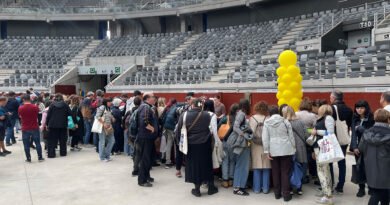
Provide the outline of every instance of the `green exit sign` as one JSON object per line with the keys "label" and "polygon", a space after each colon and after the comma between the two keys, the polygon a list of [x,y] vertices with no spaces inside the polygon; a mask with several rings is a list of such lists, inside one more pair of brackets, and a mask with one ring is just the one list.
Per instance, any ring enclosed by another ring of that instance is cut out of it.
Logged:
{"label": "green exit sign", "polygon": [[91,67],[89,71],[89,73],[94,74],[96,74],[97,70],[96,72],[96,68],[92,67]]}
{"label": "green exit sign", "polygon": [[115,67],[114,72],[116,74],[120,74],[121,72],[121,68],[119,67]]}

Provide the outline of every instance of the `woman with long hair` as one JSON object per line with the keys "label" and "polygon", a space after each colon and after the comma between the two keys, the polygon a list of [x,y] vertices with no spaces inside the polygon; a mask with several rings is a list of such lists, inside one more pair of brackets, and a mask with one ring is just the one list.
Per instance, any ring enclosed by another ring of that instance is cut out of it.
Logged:
{"label": "woman with long hair", "polygon": [[[369,105],[367,101],[363,100],[359,100],[361,101],[356,102],[353,116],[351,129],[352,133],[351,138],[350,151],[354,152],[356,161],[357,161],[360,155],[360,150],[359,152],[358,146],[360,142],[363,135],[364,131],[370,128],[375,125],[374,117],[372,113]],[[365,184],[359,184],[359,189],[357,194],[355,195],[358,197],[363,197],[365,194]]]}
{"label": "woman with long hair", "polygon": [[103,99],[102,104],[98,107],[96,112],[95,119],[96,120],[103,124],[103,129],[101,133],[99,133],[99,142],[98,146],[99,156],[100,160],[103,161],[108,162],[112,160],[111,157],[111,153],[114,143],[115,143],[114,132],[112,125],[115,121],[115,119],[112,115],[111,112],[111,108],[112,100],[110,99]]}
{"label": "woman with long hair", "polygon": [[[251,144],[251,154],[253,174],[253,191],[256,193],[260,193],[261,191],[265,194],[269,194],[270,184],[270,175],[271,165],[270,161],[266,156],[264,152],[263,143],[256,144],[254,140]],[[262,132],[260,136],[255,136],[258,128],[259,132],[262,131],[265,120],[269,117],[268,103],[261,101],[254,105],[253,109],[255,114],[250,118],[249,123],[250,127],[254,133],[254,137],[259,137],[262,142],[261,136]]]}
{"label": "woman with long hair", "polygon": [[80,107],[80,97],[75,95],[70,98],[70,104],[69,106],[71,110],[71,115],[76,128],[69,130],[69,134],[72,138],[71,143],[71,151],[80,151],[82,148],[78,146],[80,140],[83,135],[84,131],[84,127],[82,115]]}

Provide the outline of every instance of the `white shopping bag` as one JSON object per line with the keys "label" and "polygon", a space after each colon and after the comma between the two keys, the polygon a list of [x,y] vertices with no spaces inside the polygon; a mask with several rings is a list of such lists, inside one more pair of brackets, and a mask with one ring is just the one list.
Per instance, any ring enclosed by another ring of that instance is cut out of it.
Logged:
{"label": "white shopping bag", "polygon": [[181,129],[181,133],[179,145],[179,149],[183,154],[187,155],[188,151],[188,142],[187,135],[186,120],[187,112],[185,112],[183,116],[183,125]]}
{"label": "white shopping bag", "polygon": [[345,158],[339,143],[336,136],[334,134],[330,134],[323,137],[323,139],[319,140],[318,143],[320,150],[317,161],[317,163],[322,164],[337,162]]}

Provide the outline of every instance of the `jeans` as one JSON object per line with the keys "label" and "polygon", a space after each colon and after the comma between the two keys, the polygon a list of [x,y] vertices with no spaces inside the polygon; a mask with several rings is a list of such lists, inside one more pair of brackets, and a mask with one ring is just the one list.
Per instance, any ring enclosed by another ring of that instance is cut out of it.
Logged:
{"label": "jeans", "polygon": [[113,133],[111,135],[107,136],[105,132],[103,130],[102,133],[99,134],[99,156],[100,160],[109,159],[110,159],[112,149],[115,142],[115,139]]}
{"label": "jeans", "polygon": [[292,156],[276,156],[278,157],[273,157],[273,160],[271,160],[272,173],[274,189],[275,195],[283,195],[281,196],[286,197],[290,196],[290,176],[293,165]]}
{"label": "jeans", "polygon": [[253,191],[256,193],[260,193],[262,189],[263,193],[269,193],[270,181],[270,169],[254,169],[253,172]]}
{"label": "jeans", "polygon": [[234,171],[235,163],[233,156],[234,156],[233,153],[232,149],[230,148],[229,147],[225,141],[223,143],[223,150],[225,154],[225,156],[223,159],[221,167],[222,167],[222,177],[224,181],[231,179],[233,179],[234,175]]}
{"label": "jeans", "polygon": [[244,148],[240,155],[234,154],[235,164],[234,174],[233,187],[236,188],[245,188],[246,186],[249,172],[250,160],[250,148]]}
{"label": "jeans", "polygon": [[133,155],[134,151],[133,146],[129,144],[128,133],[125,129],[124,134],[124,153],[128,155],[129,156]]}
{"label": "jeans", "polygon": [[27,159],[31,159],[30,150],[31,140],[35,143],[36,149],[38,156],[39,159],[43,158],[42,157],[42,150],[40,142],[40,136],[39,129],[34,130],[22,131],[22,137],[24,148],[25,154]]}
{"label": "jeans", "polygon": [[84,127],[85,135],[83,139],[84,144],[89,144],[91,132],[92,126],[92,122],[89,120],[84,119]]}
{"label": "jeans", "polygon": [[[345,183],[346,173],[346,160],[344,159],[337,162],[339,170],[338,184],[336,185],[336,189],[343,190],[343,188]],[[331,176],[333,184],[334,184],[335,180],[334,179],[333,165],[331,164],[330,163],[330,168]],[[348,145],[341,145],[341,148],[345,158],[346,154],[346,153]]]}
{"label": "jeans", "polygon": [[171,130],[165,129],[166,141],[167,139],[166,148],[165,156],[166,158],[166,164],[172,164],[171,158],[172,148],[172,147],[174,143],[174,139],[175,135],[173,130]]}
{"label": "jeans", "polygon": [[12,142],[10,141],[15,142],[16,142],[16,140],[14,134],[14,129],[16,121],[16,119],[10,119],[10,124],[11,126],[6,128],[6,143],[8,144]]}

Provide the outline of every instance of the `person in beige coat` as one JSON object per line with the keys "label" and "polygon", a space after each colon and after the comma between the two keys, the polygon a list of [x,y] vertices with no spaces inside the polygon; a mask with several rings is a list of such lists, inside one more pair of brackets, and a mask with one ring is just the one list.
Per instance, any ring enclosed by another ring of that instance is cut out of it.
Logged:
{"label": "person in beige coat", "polygon": [[[251,142],[251,161],[253,172],[253,189],[254,193],[260,193],[261,191],[265,194],[269,194],[271,165],[270,161],[264,151],[262,144],[258,144]],[[268,110],[268,106],[266,102],[260,100],[254,107],[254,114],[249,120],[249,125],[253,132],[256,132],[256,129],[261,129],[262,123],[269,117]]]}

